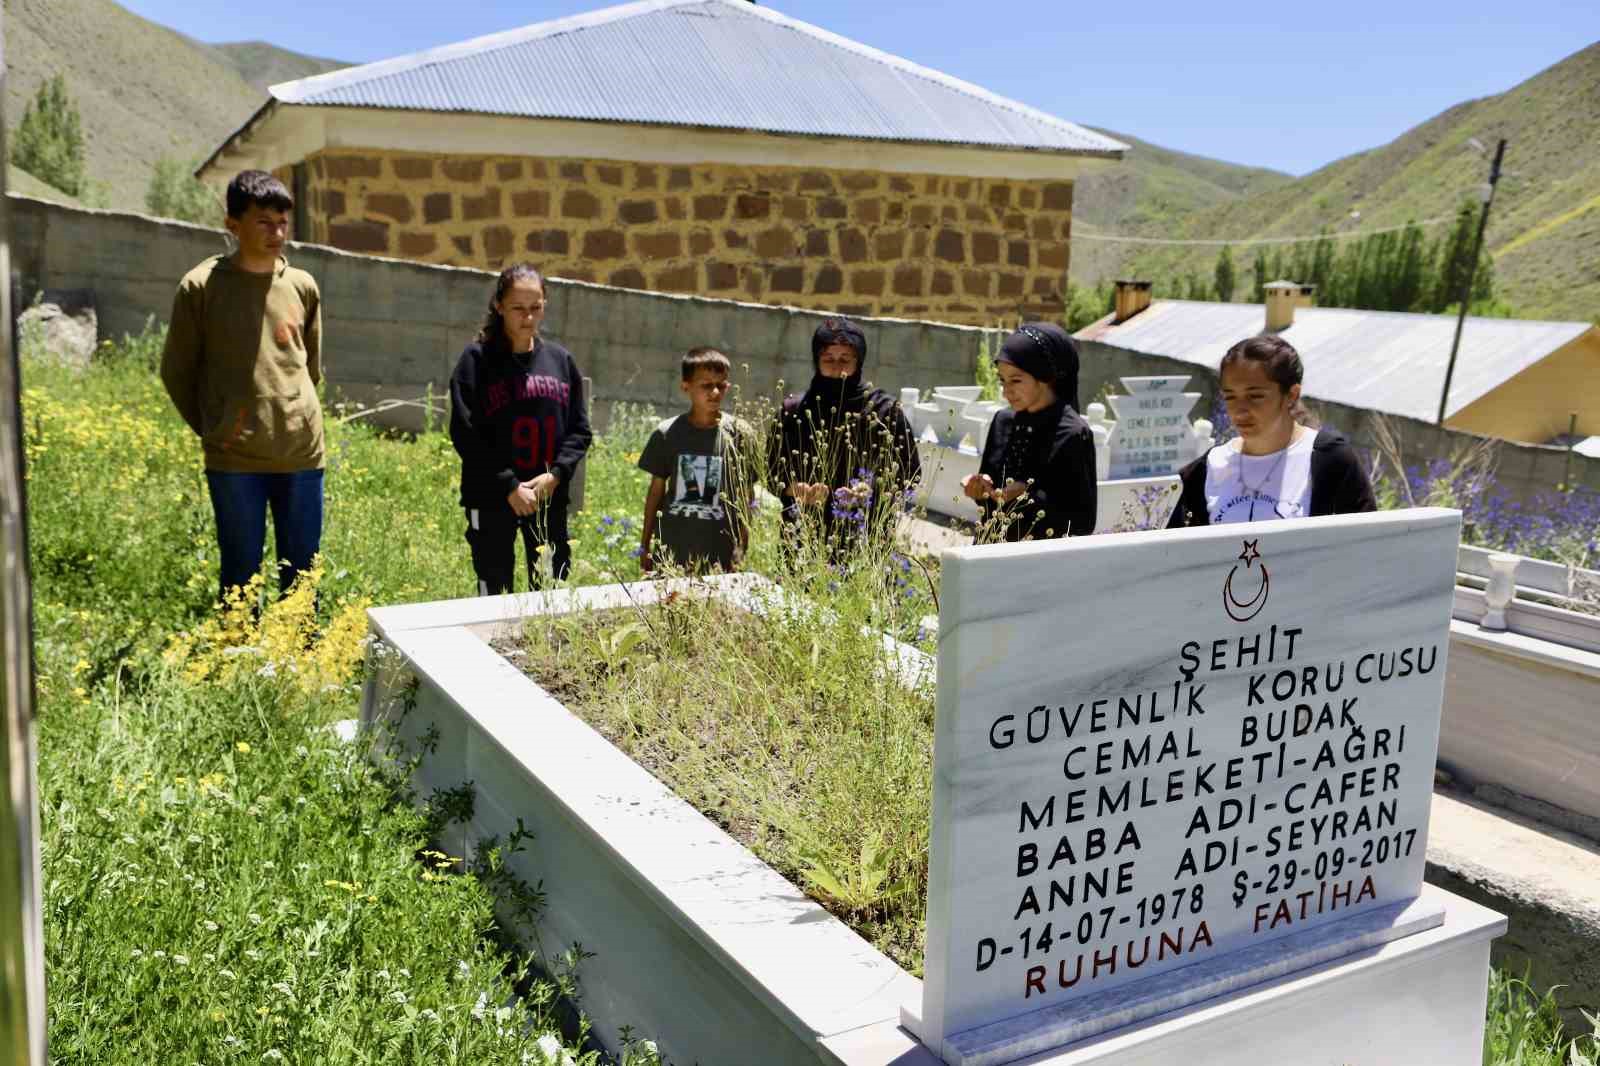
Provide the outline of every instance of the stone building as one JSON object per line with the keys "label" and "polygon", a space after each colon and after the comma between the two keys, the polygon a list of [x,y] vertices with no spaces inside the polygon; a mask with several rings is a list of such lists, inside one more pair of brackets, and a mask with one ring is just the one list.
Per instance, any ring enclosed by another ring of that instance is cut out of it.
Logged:
{"label": "stone building", "polygon": [[1074,180],[1085,168],[1117,161],[1126,146],[1097,133],[742,0],[647,0],[275,86],[261,109],[202,166],[201,177],[220,182],[246,166],[274,170],[297,190],[296,232],[338,248],[436,263],[490,267],[529,258],[555,276],[658,291],[681,292],[857,313],[988,324],[1020,314],[1058,318],[1064,312]]}

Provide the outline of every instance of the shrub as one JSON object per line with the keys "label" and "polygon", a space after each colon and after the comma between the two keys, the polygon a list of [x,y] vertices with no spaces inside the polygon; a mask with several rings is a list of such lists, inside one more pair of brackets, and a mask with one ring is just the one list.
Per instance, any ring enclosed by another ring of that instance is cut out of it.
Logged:
{"label": "shrub", "polygon": [[194,165],[163,157],[154,166],[145,194],[145,205],[147,212],[153,215],[217,227],[221,222],[225,209],[216,192],[193,176]]}

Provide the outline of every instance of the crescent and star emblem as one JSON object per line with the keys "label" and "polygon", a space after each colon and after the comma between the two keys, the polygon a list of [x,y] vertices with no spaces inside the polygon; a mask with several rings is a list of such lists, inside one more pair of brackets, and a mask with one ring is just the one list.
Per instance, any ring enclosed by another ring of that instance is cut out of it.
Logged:
{"label": "crescent and star emblem", "polygon": [[[1270,577],[1264,561],[1259,568],[1260,574],[1259,586],[1253,597],[1246,601],[1241,601],[1234,593],[1233,582],[1238,569],[1238,564],[1230,570],[1223,589],[1223,604],[1228,616],[1236,622],[1245,622],[1255,617],[1265,606],[1269,595]],[[1255,562],[1261,559],[1257,540],[1242,541],[1243,548],[1238,557],[1248,570],[1253,569]]]}

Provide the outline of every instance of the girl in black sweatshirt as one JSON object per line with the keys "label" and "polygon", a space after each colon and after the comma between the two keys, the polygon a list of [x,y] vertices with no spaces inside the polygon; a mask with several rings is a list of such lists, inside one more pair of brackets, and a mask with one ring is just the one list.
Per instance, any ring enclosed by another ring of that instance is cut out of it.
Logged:
{"label": "girl in black sweatshirt", "polygon": [[1329,427],[1314,429],[1300,400],[1304,369],[1299,355],[1287,341],[1267,333],[1237,343],[1224,356],[1218,368],[1222,397],[1239,438],[1214,447],[1180,471],[1182,493],[1168,528],[1320,516],[1377,510],[1373,489],[1360,460],[1345,435]]}
{"label": "girl in black sweatshirt", "polygon": [[582,377],[572,354],[558,344],[537,336],[547,302],[542,278],[534,267],[524,262],[500,273],[484,326],[462,352],[451,379],[451,439],[462,460],[460,493],[467,520],[466,534],[481,596],[512,592],[515,566],[515,539],[519,529],[524,542],[530,589],[539,585],[536,566],[540,547],[550,545],[553,577],[564,581],[570,568],[567,516],[571,478],[593,439],[582,394]]}
{"label": "girl in black sweatshirt", "polygon": [[1093,534],[1095,528],[1097,493],[1093,439],[1090,428],[1077,412],[1079,359],[1075,343],[1061,327],[1048,323],[1025,323],[1005,341],[995,360],[1004,396],[1012,409],[996,412],[987,435],[978,473],[967,478],[962,488],[984,511],[983,539],[1036,540]]}

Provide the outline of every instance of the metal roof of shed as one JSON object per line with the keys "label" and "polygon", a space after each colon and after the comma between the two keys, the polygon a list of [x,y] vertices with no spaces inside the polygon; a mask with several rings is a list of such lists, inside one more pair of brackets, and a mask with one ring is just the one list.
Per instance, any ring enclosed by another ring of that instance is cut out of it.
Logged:
{"label": "metal roof of shed", "polygon": [[280,103],[436,111],[700,127],[872,140],[916,142],[1119,157],[1126,144],[957,79],[742,0],[643,0],[273,86],[268,91]]}
{"label": "metal roof of shed", "polygon": [[[1278,333],[1298,350],[1305,367],[1305,392],[1309,397],[1428,421],[1435,420],[1457,319],[1450,315],[1306,307],[1295,309],[1293,324]],[[1132,351],[1160,355],[1216,370],[1224,353],[1236,342],[1264,331],[1264,309],[1258,304],[1158,300],[1122,324],[1111,324],[1109,317],[1082,330],[1075,336]],[[1587,323],[1468,317],[1462,336],[1445,417],[1452,416],[1594,327]]]}

